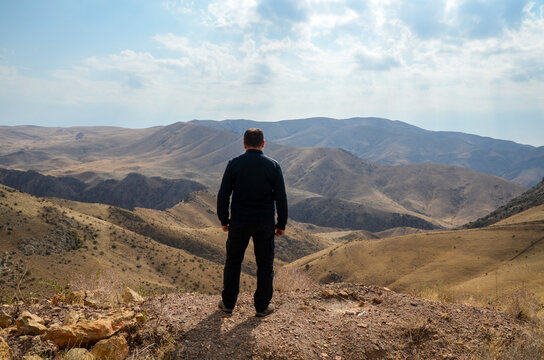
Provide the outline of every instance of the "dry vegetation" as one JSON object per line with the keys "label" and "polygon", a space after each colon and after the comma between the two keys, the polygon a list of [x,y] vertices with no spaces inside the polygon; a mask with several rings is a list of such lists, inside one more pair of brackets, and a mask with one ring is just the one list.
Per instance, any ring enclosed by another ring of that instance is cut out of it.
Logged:
{"label": "dry vegetation", "polygon": [[471,297],[479,299],[484,302],[491,302],[509,295],[521,287],[531,290],[541,302],[544,298],[544,278],[536,274],[544,274],[544,212],[541,207],[539,215],[535,214],[534,210],[529,210],[526,218],[519,214],[515,223],[512,219],[506,224],[499,224],[486,228],[473,230],[441,231],[382,239],[354,241],[340,245],[336,245],[294,262],[294,266],[307,270],[312,277],[319,280],[341,280],[386,286],[399,291],[407,292],[449,301],[462,301]]}

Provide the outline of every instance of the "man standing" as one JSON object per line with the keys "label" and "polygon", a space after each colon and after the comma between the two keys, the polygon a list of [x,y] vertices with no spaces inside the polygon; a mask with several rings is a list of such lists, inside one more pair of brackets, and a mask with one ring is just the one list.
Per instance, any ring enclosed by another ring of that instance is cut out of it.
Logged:
{"label": "man standing", "polygon": [[[263,130],[254,128],[247,130],[244,135],[244,143],[245,153],[229,161],[224,174],[218,195],[217,204],[217,212],[223,231],[228,232],[226,261],[224,269],[224,284],[222,294],[222,300],[219,304],[219,308],[227,313],[232,313],[238,298],[241,266],[250,237],[253,238],[254,249],[257,267],[257,288],[254,294],[254,304],[257,317],[264,317],[274,312],[274,307],[270,302],[272,298],[273,286],[274,235],[280,236],[284,235],[287,218],[287,200],[282,172],[278,162],[264,155],[262,151],[265,144]],[[229,204],[232,193],[231,215],[229,219]],[[277,222],[275,222],[275,208],[277,212]]]}

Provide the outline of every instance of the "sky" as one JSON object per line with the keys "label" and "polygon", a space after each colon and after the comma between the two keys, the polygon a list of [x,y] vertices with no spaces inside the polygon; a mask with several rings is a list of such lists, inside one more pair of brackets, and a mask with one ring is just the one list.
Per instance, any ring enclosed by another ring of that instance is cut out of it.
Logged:
{"label": "sky", "polygon": [[380,117],[403,121],[429,130],[460,131],[538,146],[544,146],[544,0],[237,0],[214,1],[196,0],[8,0],[0,2],[0,125],[81,126],[107,125],[140,128],[196,119],[246,119],[271,121],[322,116],[337,118]]}

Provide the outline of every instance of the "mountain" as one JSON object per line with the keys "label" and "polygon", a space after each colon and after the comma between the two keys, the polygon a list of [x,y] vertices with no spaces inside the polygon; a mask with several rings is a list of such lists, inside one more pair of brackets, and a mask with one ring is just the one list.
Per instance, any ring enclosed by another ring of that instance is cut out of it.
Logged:
{"label": "mountain", "polygon": [[[284,170],[292,219],[330,227],[347,227],[362,230],[384,230],[391,226],[431,228],[459,226],[486,214],[523,192],[527,188],[499,178],[459,167],[425,164],[417,165],[391,166],[369,163],[344,150],[335,148],[297,147],[267,143],[265,153],[278,160]],[[171,125],[139,130],[112,128],[109,135],[106,128],[44,129],[44,135],[40,135],[40,127],[0,127],[0,138],[10,138],[10,142],[0,148],[0,162],[10,169],[33,170],[60,177],[70,176],[86,182],[88,187],[97,189],[105,181],[122,181],[130,172],[149,177],[159,176],[163,178],[192,180],[207,187],[212,193],[216,192],[227,161],[243,151],[241,135],[225,130],[217,130],[192,123],[176,123]],[[349,225],[339,215],[332,222],[328,214],[345,214],[348,208],[357,214]],[[313,212],[308,205],[319,205],[321,210]]]}
{"label": "mountain", "polygon": [[194,120],[193,123],[204,125],[212,128],[232,131],[241,135],[247,128],[258,127],[264,130],[266,138],[278,144],[300,146],[338,147],[342,148],[367,161],[389,165],[421,164],[425,163],[454,165],[497,176],[528,186],[536,184],[544,175],[544,146],[538,147],[518,144],[514,142],[495,139],[457,132],[429,131],[402,122],[378,118],[353,118],[340,120],[329,118],[310,118],[304,119],[267,122],[244,120],[226,120],[222,121]]}
{"label": "mountain", "polygon": [[179,179],[171,180],[158,177],[149,178],[139,174],[133,173],[128,174],[123,180],[119,181],[112,179],[96,182],[90,186],[76,178],[67,176],[61,177],[45,176],[31,170],[26,172],[14,170],[0,169],[0,183],[36,196],[56,197],[78,201],[100,203],[117,206],[127,209],[133,209],[137,207],[142,207],[162,210],[173,206],[183,199],[191,192],[204,189],[204,186],[194,181]]}
{"label": "mountain", "polygon": [[500,207],[489,214],[464,226],[467,228],[478,228],[491,225],[530,209],[544,204],[544,177],[541,182],[519,196],[512,199],[506,204]]}

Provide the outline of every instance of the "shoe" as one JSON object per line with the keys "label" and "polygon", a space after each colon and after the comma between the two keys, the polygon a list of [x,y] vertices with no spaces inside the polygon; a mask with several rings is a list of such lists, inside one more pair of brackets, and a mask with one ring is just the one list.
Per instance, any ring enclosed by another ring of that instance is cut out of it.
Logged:
{"label": "shoe", "polygon": [[224,312],[230,314],[234,311],[233,310],[232,308],[227,308],[223,302],[222,300],[221,300],[218,305],[218,308]]}
{"label": "shoe", "polygon": [[268,315],[272,314],[275,310],[275,308],[273,304],[269,304],[267,308],[264,310],[259,312],[258,310],[255,315],[257,317],[265,317]]}

